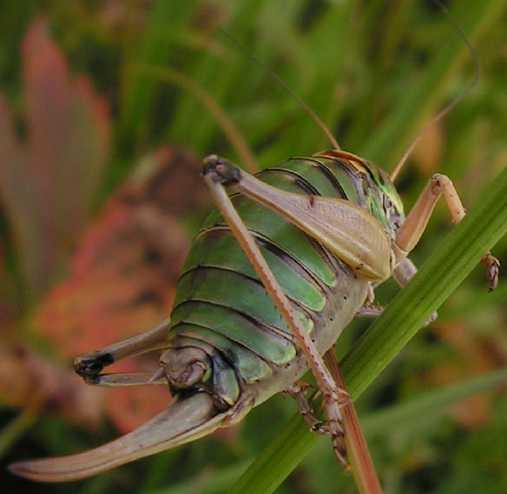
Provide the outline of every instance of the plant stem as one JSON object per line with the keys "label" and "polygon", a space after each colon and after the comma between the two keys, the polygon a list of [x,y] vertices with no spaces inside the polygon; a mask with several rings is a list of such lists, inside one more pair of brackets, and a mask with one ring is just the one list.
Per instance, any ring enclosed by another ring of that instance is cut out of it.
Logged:
{"label": "plant stem", "polygon": [[[378,476],[369,451],[367,442],[363,433],[353,402],[350,399],[342,408],[344,430],[347,455],[358,491],[362,494],[382,494],[382,490]],[[339,388],[345,389],[345,384],[341,375],[334,346],[326,353],[324,359],[327,366]]]}

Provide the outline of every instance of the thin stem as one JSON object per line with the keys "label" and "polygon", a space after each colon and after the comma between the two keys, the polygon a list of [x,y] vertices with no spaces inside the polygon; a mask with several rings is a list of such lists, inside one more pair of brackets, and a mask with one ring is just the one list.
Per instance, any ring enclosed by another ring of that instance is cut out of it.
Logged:
{"label": "thin stem", "polygon": [[[350,463],[355,482],[360,493],[369,494],[382,494],[382,488],[373,462],[370,454],[367,442],[362,429],[352,400],[349,400],[342,408],[343,422],[345,434],[345,441],[347,454],[347,458]],[[339,388],[345,389],[345,383],[341,375],[336,355],[334,346],[324,355],[324,360],[335,381]]]}

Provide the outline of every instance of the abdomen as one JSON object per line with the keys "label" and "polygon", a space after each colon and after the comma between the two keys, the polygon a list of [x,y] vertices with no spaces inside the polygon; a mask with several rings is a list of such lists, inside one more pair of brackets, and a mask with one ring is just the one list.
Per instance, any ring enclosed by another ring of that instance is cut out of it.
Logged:
{"label": "abdomen", "polygon": [[[193,243],[177,287],[176,299],[171,318],[171,339],[184,338],[187,345],[192,339],[198,345],[207,344],[219,351],[236,370],[239,378],[247,385],[261,383],[273,392],[280,391],[304,372],[305,363],[297,351],[288,328],[257,277],[253,269],[218,212],[214,211],[209,216]],[[233,195],[232,199],[241,217],[255,238],[270,267],[293,306],[303,317],[305,330],[309,332],[322,353],[330,347],[364,302],[367,289],[367,282],[354,276],[347,266],[331,255],[318,243],[271,211],[242,196]],[[335,160],[318,161],[312,158],[288,160],[277,167],[264,170],[257,177],[278,188],[293,192],[344,198],[358,202],[361,192],[360,187],[351,172]]]}

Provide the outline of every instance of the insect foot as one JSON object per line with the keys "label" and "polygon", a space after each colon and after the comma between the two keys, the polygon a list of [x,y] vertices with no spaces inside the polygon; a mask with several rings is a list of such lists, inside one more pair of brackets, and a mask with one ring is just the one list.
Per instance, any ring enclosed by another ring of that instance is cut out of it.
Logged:
{"label": "insect foot", "polygon": [[489,291],[495,290],[498,284],[499,275],[500,269],[500,261],[489,252],[481,261],[486,267],[486,273],[488,281]]}
{"label": "insect foot", "polygon": [[210,175],[214,182],[220,183],[223,185],[231,185],[241,181],[241,172],[239,168],[228,161],[216,155],[210,155],[203,160],[203,176]]}
{"label": "insect foot", "polygon": [[96,352],[98,353],[87,354],[79,356],[75,359],[73,364],[75,372],[87,381],[94,382],[99,373],[103,370],[103,368],[113,363],[114,359],[110,353],[106,353]]}

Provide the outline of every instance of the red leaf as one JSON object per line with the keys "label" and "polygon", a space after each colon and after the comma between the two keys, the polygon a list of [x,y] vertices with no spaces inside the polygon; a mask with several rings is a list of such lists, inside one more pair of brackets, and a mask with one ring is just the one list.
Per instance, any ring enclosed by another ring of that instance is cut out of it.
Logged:
{"label": "red leaf", "polygon": [[26,144],[21,145],[14,131],[7,103],[0,95],[0,148],[3,158],[0,164],[0,193],[7,210],[22,257],[24,272],[31,288],[38,294],[47,286],[87,220],[91,200],[95,191],[108,154],[109,140],[109,120],[106,102],[97,96],[86,79],[71,80],[66,61],[55,43],[49,38],[45,21],[40,20],[33,23],[25,38],[22,49],[27,135]]}
{"label": "red leaf", "polygon": [[[182,212],[186,208],[194,211],[206,200],[197,171],[198,163],[186,153],[165,148],[145,159],[133,177],[108,201],[96,222],[86,232],[72,260],[68,279],[55,288],[44,301],[36,315],[36,324],[47,338],[53,341],[62,355],[71,357],[100,348],[112,342],[149,329],[168,316],[173,299],[175,287],[187,249],[187,239],[184,231],[174,218],[174,211]],[[168,390],[157,386],[111,390],[106,395],[108,412],[119,428],[126,431],[147,420],[168,403]],[[122,370],[156,369],[159,354],[147,356],[145,360],[122,362]]]}

